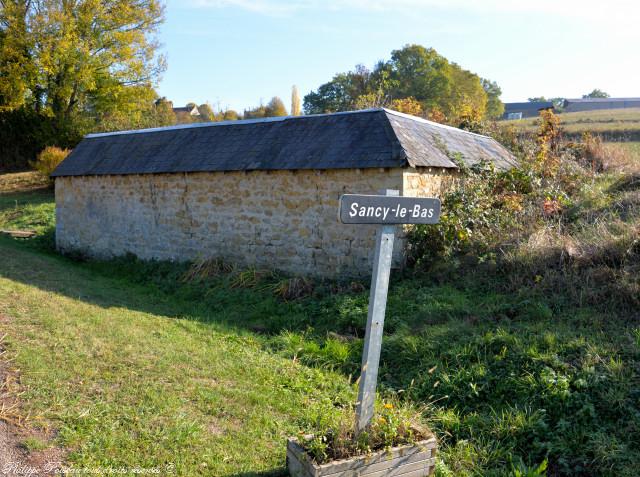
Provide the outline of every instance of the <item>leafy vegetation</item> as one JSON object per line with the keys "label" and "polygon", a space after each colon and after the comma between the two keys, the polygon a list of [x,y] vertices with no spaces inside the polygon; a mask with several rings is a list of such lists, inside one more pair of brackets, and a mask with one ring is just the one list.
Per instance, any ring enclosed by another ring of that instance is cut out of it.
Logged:
{"label": "leafy vegetation", "polygon": [[[379,403],[376,410],[375,416],[367,430],[358,435],[354,433],[355,412],[346,412],[342,409],[336,408],[335,400],[325,400],[313,408],[312,412],[306,419],[305,427],[313,429],[314,434],[297,439],[310,456],[319,464],[382,450],[405,444],[411,444],[432,437],[431,433],[424,426],[420,424],[423,419],[418,411],[405,403],[395,405],[391,402]],[[351,403],[344,403],[344,407],[349,407]]]}
{"label": "leafy vegetation", "polygon": [[371,71],[362,65],[357,65],[354,71],[336,74],[332,80],[304,97],[304,109],[307,114],[343,111],[370,107],[393,106],[394,101],[407,99],[419,103],[420,109],[432,119],[456,123],[470,115],[476,118],[500,116],[503,107],[499,99],[501,91],[496,83],[483,79],[441,56],[434,49],[416,45],[408,45],[400,49],[392,51],[390,60],[383,62],[379,62]]}

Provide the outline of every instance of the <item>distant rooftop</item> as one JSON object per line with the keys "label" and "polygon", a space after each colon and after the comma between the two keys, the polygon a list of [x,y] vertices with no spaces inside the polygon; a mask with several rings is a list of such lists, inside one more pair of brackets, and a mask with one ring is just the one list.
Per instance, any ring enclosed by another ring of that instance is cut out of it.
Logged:
{"label": "distant rooftop", "polygon": [[505,103],[505,113],[514,112],[533,110],[549,109],[555,107],[551,101],[529,101],[527,102],[523,102]]}
{"label": "distant rooftop", "polygon": [[640,102],[640,97],[634,97],[636,98],[630,97],[632,98],[583,98],[565,99],[565,102],[583,103],[584,102]]}
{"label": "distant rooftop", "polygon": [[159,128],[96,134],[89,134],[58,167],[51,176],[165,173],[223,171],[321,169],[395,167],[427,167],[458,168],[452,156],[457,155],[467,166],[485,160],[493,162],[498,169],[508,169],[516,164],[515,158],[502,146],[491,138],[386,109],[371,109],[341,113],[190,124]]}

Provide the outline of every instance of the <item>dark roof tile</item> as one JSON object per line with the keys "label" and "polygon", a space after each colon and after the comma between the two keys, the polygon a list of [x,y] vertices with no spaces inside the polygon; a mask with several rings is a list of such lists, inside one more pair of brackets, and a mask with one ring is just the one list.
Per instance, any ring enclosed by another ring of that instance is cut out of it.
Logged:
{"label": "dark roof tile", "polygon": [[88,135],[58,167],[51,176],[61,176],[218,171],[319,169],[421,166],[455,168],[455,164],[450,158],[451,154],[458,154],[470,165],[484,159],[492,161],[501,169],[508,168],[517,163],[510,153],[493,139],[385,109],[377,109],[343,113],[189,125],[164,128]]}

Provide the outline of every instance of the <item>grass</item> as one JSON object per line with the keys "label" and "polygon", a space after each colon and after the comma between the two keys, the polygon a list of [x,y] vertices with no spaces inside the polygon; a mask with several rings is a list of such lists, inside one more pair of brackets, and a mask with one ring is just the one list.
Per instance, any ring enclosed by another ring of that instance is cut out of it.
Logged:
{"label": "grass", "polygon": [[[11,316],[11,325],[1,324],[15,365],[21,372],[23,412],[59,429],[58,442],[72,450],[68,459],[77,466],[175,467],[177,475],[260,476],[283,474],[285,437],[312,430],[326,413],[347,411],[353,402],[367,308],[367,293],[360,285],[318,284],[300,298],[283,300],[277,293],[283,289],[281,277],[217,266],[209,273],[186,264],[146,263],[127,258],[109,262],[76,262],[50,252],[50,231],[43,225],[41,242],[26,242],[0,237],[0,314]],[[495,476],[532,475],[548,461],[548,475],[590,475],[635,476],[640,465],[640,323],[637,312],[612,309],[605,294],[599,303],[581,302],[567,290],[545,288],[536,276],[520,277],[524,284],[516,293],[503,291],[480,272],[467,277],[439,278],[395,276],[390,290],[380,375],[382,394],[418,406],[442,443],[436,473],[440,476]],[[0,196],[0,228],[29,225],[52,213],[51,194],[27,196],[25,191]],[[581,223],[598,222],[623,195],[607,196],[616,180],[608,178],[574,210]]]}
{"label": "grass", "polygon": [[[564,131],[569,134],[579,135],[585,132],[595,133],[619,140],[638,140],[640,136],[640,108],[631,108],[629,109],[619,109],[563,113],[559,114]],[[520,131],[532,133],[536,132],[538,127],[538,118],[527,118],[522,120],[515,120],[503,121],[499,124],[510,125]]]}
{"label": "grass", "polygon": [[27,437],[21,442],[21,446],[25,449],[30,452],[38,451],[42,451],[48,447],[47,443],[40,439],[36,437]]}
{"label": "grass", "polygon": [[640,142],[635,142],[631,141],[633,142],[623,142],[619,143],[620,146],[628,150],[629,152],[637,157],[640,157]]}
{"label": "grass", "polygon": [[309,368],[264,350],[259,338],[224,323],[224,313],[206,318],[204,308],[171,297],[148,286],[138,286],[103,276],[68,261],[30,251],[5,239],[0,244],[4,259],[0,281],[0,311],[13,319],[7,340],[21,374],[25,412],[45,419],[59,429],[59,442],[72,449],[71,461],[79,467],[165,467],[173,464],[178,475],[254,475],[283,467],[285,437],[299,433],[297,424],[314,400],[352,401],[354,397],[347,380],[328,371]]}

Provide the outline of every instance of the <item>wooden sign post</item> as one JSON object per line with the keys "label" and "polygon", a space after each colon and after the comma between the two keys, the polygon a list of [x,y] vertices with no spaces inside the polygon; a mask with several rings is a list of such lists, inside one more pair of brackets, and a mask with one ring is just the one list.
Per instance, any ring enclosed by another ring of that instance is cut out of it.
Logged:
{"label": "wooden sign post", "polygon": [[433,198],[422,198],[400,197],[398,190],[383,190],[380,195],[361,195],[349,194],[341,196],[340,201],[339,216],[342,223],[349,224],[378,224],[375,250],[373,258],[373,268],[368,313],[364,343],[357,407],[356,434],[360,433],[368,427],[373,416],[378,372],[391,267],[396,224],[431,224],[439,222],[441,207],[440,200]]}

